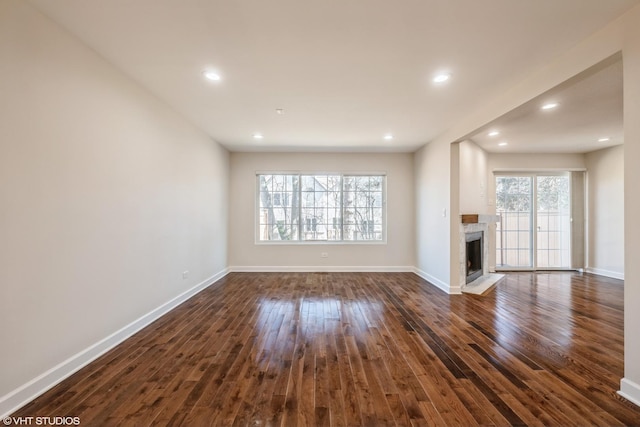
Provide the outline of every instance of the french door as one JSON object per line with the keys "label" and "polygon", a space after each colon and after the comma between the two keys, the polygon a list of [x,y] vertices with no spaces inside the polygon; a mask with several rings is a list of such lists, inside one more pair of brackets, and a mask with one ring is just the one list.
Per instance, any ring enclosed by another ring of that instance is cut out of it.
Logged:
{"label": "french door", "polygon": [[496,269],[510,270],[514,269],[533,270],[569,269],[571,265],[571,183],[569,173],[541,173],[537,174],[504,174],[496,175],[496,212],[500,218],[496,227]]}

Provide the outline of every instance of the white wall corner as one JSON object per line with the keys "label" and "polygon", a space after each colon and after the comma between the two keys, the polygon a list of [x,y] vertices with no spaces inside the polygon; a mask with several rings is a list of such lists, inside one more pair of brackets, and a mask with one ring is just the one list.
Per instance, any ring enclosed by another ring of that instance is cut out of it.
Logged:
{"label": "white wall corner", "polygon": [[621,381],[621,385],[620,389],[617,393],[624,398],[628,400],[638,406],[640,406],[640,385],[630,380],[623,378]]}
{"label": "white wall corner", "polygon": [[417,275],[443,291],[449,294],[462,294],[461,287],[459,286],[451,286],[445,282],[417,268],[412,271]]}
{"label": "white wall corner", "polygon": [[165,303],[96,343],[81,351],[18,388],[0,397],[0,418],[4,419],[20,408],[58,384],[76,372],[101,356],[139,331],[222,278],[230,272],[228,267]]}

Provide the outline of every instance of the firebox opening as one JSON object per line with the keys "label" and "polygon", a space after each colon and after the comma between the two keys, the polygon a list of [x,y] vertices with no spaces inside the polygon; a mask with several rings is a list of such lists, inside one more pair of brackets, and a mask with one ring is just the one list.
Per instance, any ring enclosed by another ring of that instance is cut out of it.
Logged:
{"label": "firebox opening", "polygon": [[483,252],[483,232],[466,233],[466,264],[467,268],[466,279],[466,283],[469,283],[483,275],[483,262],[482,258]]}

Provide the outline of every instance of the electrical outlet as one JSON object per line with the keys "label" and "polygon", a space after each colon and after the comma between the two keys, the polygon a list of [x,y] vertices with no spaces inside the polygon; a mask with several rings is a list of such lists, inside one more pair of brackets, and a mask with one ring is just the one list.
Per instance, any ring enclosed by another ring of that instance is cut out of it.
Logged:
{"label": "electrical outlet", "polygon": [[320,258],[328,258],[328,253],[326,252],[322,252],[320,256],[322,257]]}
{"label": "electrical outlet", "polygon": [[187,279],[189,275],[189,271],[187,270],[188,271],[184,271],[182,274],[183,279]]}

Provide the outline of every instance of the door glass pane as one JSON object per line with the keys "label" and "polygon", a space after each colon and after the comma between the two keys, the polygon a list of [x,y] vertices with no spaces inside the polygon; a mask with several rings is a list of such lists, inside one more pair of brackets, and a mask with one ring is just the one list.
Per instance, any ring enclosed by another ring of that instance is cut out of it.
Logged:
{"label": "door glass pane", "polygon": [[496,176],[496,213],[500,216],[500,220],[497,224],[496,231],[496,266],[504,268],[515,267],[521,268],[532,267],[531,235],[532,223],[532,177],[504,176]]}
{"label": "door glass pane", "polygon": [[565,175],[555,176],[544,176],[540,175],[536,177],[537,193],[537,210],[536,214],[537,226],[536,234],[537,242],[537,268],[571,268],[570,251],[570,202],[571,198],[569,176]]}

